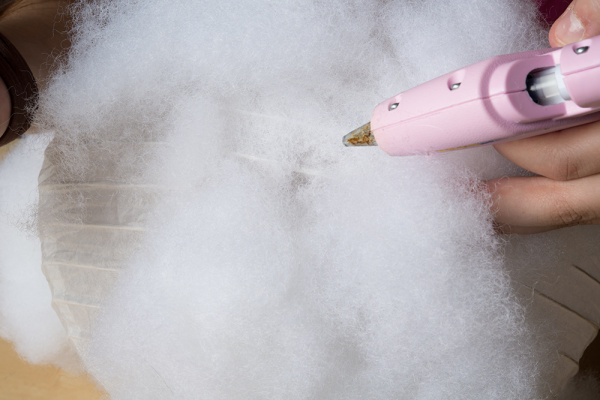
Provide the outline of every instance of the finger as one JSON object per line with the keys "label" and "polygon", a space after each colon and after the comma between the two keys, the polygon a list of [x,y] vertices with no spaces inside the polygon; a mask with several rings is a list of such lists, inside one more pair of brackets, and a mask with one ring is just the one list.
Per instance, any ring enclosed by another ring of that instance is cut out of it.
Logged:
{"label": "finger", "polygon": [[505,234],[519,234],[524,235],[541,233],[561,228],[560,226],[536,227],[527,227],[515,226],[503,225],[498,223],[494,223],[494,228],[498,233]]}
{"label": "finger", "polygon": [[530,233],[581,224],[600,224],[600,175],[594,175],[589,177],[571,181],[556,181],[543,177],[521,177],[501,178],[489,181],[486,184],[491,194],[495,216],[495,221],[501,230],[518,233]]}
{"label": "finger", "polygon": [[559,18],[553,25],[549,33],[549,38],[550,44],[554,47],[558,47],[600,34],[600,0],[574,0],[564,13]]}
{"label": "finger", "polygon": [[600,173],[600,128],[600,121],[597,122],[520,140],[498,144],[494,146],[500,154],[514,163],[534,173],[556,180],[572,180]]}

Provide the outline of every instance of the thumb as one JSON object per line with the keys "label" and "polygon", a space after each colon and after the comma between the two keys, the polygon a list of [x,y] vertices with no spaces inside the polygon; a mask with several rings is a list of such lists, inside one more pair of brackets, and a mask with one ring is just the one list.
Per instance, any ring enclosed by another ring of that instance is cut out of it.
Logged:
{"label": "thumb", "polygon": [[549,40],[552,47],[558,47],[600,34],[600,0],[574,0],[567,9],[553,25],[549,33]]}

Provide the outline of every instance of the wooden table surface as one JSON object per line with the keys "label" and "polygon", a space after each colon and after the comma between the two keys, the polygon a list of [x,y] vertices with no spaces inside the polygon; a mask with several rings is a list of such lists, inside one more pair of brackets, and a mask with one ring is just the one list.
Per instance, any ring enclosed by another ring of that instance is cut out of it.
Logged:
{"label": "wooden table surface", "polygon": [[95,384],[84,375],[75,376],[53,366],[38,366],[32,365],[20,359],[10,343],[0,339],[0,400],[95,400],[102,399],[104,394]]}
{"label": "wooden table surface", "polygon": [[[0,400],[96,400],[105,399],[104,394],[86,375],[76,376],[51,366],[37,366],[29,364],[18,357],[10,343],[0,339]],[[600,336],[590,346],[585,353],[581,361],[581,371],[584,375],[591,374],[600,379]]]}

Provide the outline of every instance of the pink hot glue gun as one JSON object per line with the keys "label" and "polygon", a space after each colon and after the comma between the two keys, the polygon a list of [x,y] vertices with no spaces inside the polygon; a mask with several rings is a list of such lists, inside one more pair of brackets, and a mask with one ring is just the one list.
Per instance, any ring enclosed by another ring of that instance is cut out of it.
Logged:
{"label": "pink hot glue gun", "polygon": [[491,58],[437,78],[382,102],[373,110],[371,122],[343,136],[345,146],[377,145],[390,155],[409,155],[443,151],[513,140],[541,134],[600,120],[600,35],[561,48],[511,54]]}

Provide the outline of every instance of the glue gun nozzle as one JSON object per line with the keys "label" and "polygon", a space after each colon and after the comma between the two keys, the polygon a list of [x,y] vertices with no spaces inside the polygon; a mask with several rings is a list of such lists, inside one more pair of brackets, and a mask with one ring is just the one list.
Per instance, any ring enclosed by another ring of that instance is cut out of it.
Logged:
{"label": "glue gun nozzle", "polygon": [[376,146],[377,144],[373,135],[371,131],[370,122],[354,130],[343,137],[343,144],[346,146]]}

